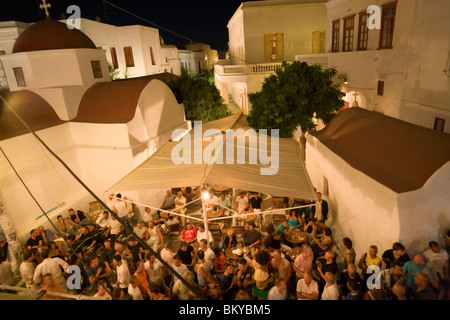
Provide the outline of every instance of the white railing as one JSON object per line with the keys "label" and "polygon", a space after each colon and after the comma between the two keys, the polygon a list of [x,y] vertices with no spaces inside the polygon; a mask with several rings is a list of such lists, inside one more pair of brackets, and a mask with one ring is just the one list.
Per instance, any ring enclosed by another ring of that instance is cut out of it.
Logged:
{"label": "white railing", "polygon": [[305,62],[311,65],[314,64],[318,64],[324,67],[328,67],[328,55],[327,53],[324,53],[320,54],[312,54],[296,55],[295,57],[295,61],[298,61]]}
{"label": "white railing", "polygon": [[279,63],[267,63],[257,64],[235,65],[221,65],[215,64],[215,71],[220,74],[241,74],[262,73],[273,72],[277,69],[281,67],[282,63],[278,62]]}

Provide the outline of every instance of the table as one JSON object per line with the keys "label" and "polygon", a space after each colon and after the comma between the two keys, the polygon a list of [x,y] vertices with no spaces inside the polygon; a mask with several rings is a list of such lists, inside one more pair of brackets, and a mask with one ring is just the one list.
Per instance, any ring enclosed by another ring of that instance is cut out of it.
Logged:
{"label": "table", "polygon": [[248,253],[248,251],[249,251],[247,247],[243,248],[242,249],[239,245],[238,247],[228,247],[225,253],[226,257],[230,259],[237,260],[241,258],[232,252],[233,251],[237,249],[241,249],[243,251],[244,255]]}
{"label": "table", "polygon": [[323,230],[327,227],[324,223],[317,221],[314,223]]}
{"label": "table", "polygon": [[286,254],[294,261],[302,252],[302,247],[296,247],[292,249]]}
{"label": "table", "polygon": [[219,210],[215,210],[215,211],[210,208],[208,208],[206,209],[207,217],[210,218],[216,218],[221,217],[224,213],[224,211],[220,209]]}
{"label": "table", "polygon": [[285,234],[285,239],[289,242],[293,244],[299,244],[307,241],[307,237],[306,233],[302,232],[298,230],[290,230],[288,234],[286,236]]}
{"label": "table", "polygon": [[[237,215],[238,220],[246,222],[250,222],[255,220],[257,216],[257,214],[250,214],[252,215],[248,215],[242,218],[240,215]],[[245,212],[242,214],[248,214],[252,212],[250,212]]]}
{"label": "table", "polygon": [[238,260],[239,258],[240,257],[235,254],[231,252],[236,249],[235,247],[231,248],[230,247],[228,248],[227,249],[225,253],[227,258],[235,260]]}
{"label": "table", "polygon": [[216,185],[212,188],[216,191],[221,192],[231,189],[231,188],[219,185]]}

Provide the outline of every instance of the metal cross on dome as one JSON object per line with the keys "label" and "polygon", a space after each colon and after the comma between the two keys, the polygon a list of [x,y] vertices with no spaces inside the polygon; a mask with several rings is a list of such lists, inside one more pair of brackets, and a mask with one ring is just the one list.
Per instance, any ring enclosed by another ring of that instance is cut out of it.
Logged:
{"label": "metal cross on dome", "polygon": [[51,6],[51,4],[46,2],[46,0],[40,0],[42,1],[42,5],[41,3],[39,7],[40,7],[40,8],[45,10],[45,13],[48,18],[49,14],[48,8],[52,7]]}

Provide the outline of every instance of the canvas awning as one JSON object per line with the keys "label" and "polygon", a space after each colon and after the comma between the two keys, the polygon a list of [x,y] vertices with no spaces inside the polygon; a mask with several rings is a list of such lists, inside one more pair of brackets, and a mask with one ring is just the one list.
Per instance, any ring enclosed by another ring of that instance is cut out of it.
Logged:
{"label": "canvas awning", "polygon": [[[195,125],[189,135],[185,136],[182,141],[168,142],[158,150],[148,159],[109,189],[109,192],[170,188],[175,187],[198,186],[205,184],[219,185],[242,190],[261,192],[276,196],[285,196],[308,200],[316,200],[316,194],[305,168],[301,155],[299,143],[290,139],[279,139],[278,149],[275,145],[272,151],[271,138],[261,133],[256,134],[259,143],[258,148],[249,145],[249,137],[246,138],[245,147],[238,148],[234,139],[227,139],[227,129],[248,129],[243,115],[235,115],[230,117],[207,123],[202,125],[202,135],[215,137],[209,141],[205,138],[200,144],[195,138]],[[196,152],[202,155],[206,147],[211,147],[213,143],[217,144],[217,150],[221,150],[223,154],[223,164],[217,163],[208,164],[204,161],[200,164],[194,164]],[[182,155],[186,152],[190,153],[191,164],[186,163],[176,164],[172,161],[172,152],[180,149],[181,143],[186,146],[190,145],[190,149],[185,148],[181,153],[174,152]],[[258,153],[261,146],[261,141],[268,141],[267,151],[271,161],[263,163]],[[270,175],[262,175],[262,169],[276,168],[275,159],[279,159],[277,173]],[[234,159],[233,164],[226,164],[226,150],[234,148]],[[245,149],[245,164],[237,164],[238,156],[238,150]],[[257,161],[253,164],[249,163],[249,152],[257,152]],[[217,129],[216,135],[208,134],[207,129]],[[243,136],[243,131],[236,136]]]}

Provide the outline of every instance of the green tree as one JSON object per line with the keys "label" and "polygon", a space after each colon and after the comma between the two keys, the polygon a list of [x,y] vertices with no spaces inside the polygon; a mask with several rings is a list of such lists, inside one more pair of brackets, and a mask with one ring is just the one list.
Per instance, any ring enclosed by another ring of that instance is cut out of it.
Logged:
{"label": "green tree", "polygon": [[227,105],[223,103],[224,101],[214,84],[210,84],[206,78],[198,75],[189,75],[184,69],[181,76],[177,79],[173,79],[167,83],[173,92],[178,102],[184,104],[186,115],[186,119],[193,121],[201,121],[206,122],[219,119],[231,115]]}
{"label": "green tree", "polygon": [[274,75],[267,77],[263,83],[261,91],[249,95],[249,101],[253,105],[248,117],[248,124],[256,129],[279,129],[280,137],[290,137],[300,124],[303,138],[306,131],[313,130],[316,126],[313,121],[313,117],[321,119],[326,125],[344,104],[342,97],[344,96],[339,85],[334,85],[332,79],[337,73],[336,69],[332,68],[322,70],[321,65],[309,65],[304,62],[297,61],[292,63],[283,62],[281,68],[277,69]]}
{"label": "green tree", "polygon": [[109,61],[108,63],[109,72],[110,74],[111,80],[115,80],[120,79],[120,71],[119,69],[114,67]]}

